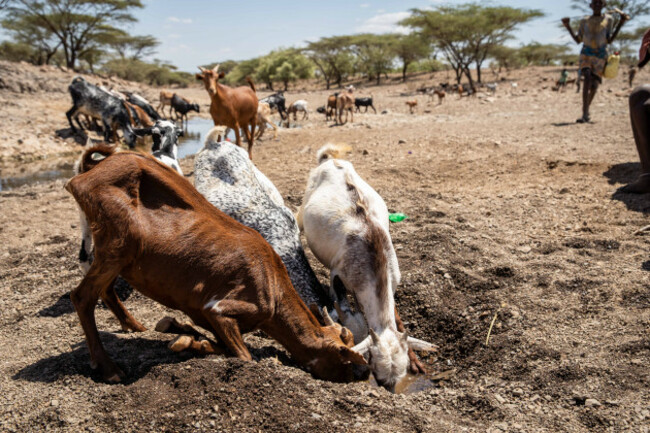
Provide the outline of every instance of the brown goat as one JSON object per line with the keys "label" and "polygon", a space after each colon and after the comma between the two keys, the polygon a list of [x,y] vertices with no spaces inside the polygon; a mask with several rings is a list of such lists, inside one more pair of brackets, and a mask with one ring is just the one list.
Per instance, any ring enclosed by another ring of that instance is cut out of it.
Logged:
{"label": "brown goat", "polygon": [[333,94],[333,95],[328,96],[326,107],[326,121],[331,119],[332,117],[336,118],[336,112],[337,94]]}
{"label": "brown goat", "polygon": [[335,113],[335,119],[337,122],[337,124],[343,124],[342,117],[344,110],[346,114],[346,119],[345,123],[347,123],[349,113],[351,117],[351,122],[353,122],[353,114],[355,106],[354,103],[353,91],[354,87],[349,86],[347,91],[339,94],[336,98],[336,110],[338,114],[337,118]]}
{"label": "brown goat", "polygon": [[267,124],[270,125],[274,132],[274,139],[277,139],[278,127],[274,124],[272,119],[270,118],[271,114],[270,104],[263,102],[259,102],[257,115],[258,133],[256,138],[259,139],[262,137],[267,128]]}
{"label": "brown goat", "polygon": [[410,115],[411,114],[413,114],[418,104],[418,101],[416,100],[409,100],[411,101],[406,101],[405,103],[409,108]]}
{"label": "brown goat", "polygon": [[252,149],[255,138],[255,129],[257,117],[258,101],[254,84],[250,78],[245,77],[250,87],[243,86],[232,88],[219,83],[219,79],[225,76],[224,72],[218,73],[218,64],[210,71],[199,66],[202,73],[196,75],[196,80],[202,80],[211,99],[210,113],[216,126],[223,125],[234,130],[236,138],[236,144],[242,148],[240,128],[243,128],[248,142],[248,148],[249,158],[252,159]]}
{"label": "brown goat", "polygon": [[[123,101],[128,108],[127,112],[129,116],[132,126],[136,127],[138,124],[143,127],[147,128],[153,126],[154,123],[147,113],[140,107],[131,103],[127,101]],[[133,118],[131,114],[131,109],[137,114],[137,118]]]}
{"label": "brown goat", "polygon": [[142,332],[145,328],[125,309],[112,288],[112,282],[119,275],[140,292],[167,307],[183,311],[199,326],[213,333],[219,340],[219,347],[244,360],[252,360],[241,334],[260,329],[283,345],[297,361],[319,378],[335,381],[353,380],[353,364],[366,365],[364,357],[349,348],[353,345],[350,331],[329,321],[328,326],[321,326],[294,289],[282,260],[258,232],[234,220],[209,203],[187,180],[149,155],[133,152],[115,152],[113,148],[102,145],[84,151],[80,165],[80,174],[72,178],[65,187],[73,196],[90,224],[95,245],[95,257],[86,275],[70,296],[85,334],[93,367],[99,367],[107,382],[119,382],[125,375],[104,351],[93,315],[99,296],[115,315],[124,329]]}

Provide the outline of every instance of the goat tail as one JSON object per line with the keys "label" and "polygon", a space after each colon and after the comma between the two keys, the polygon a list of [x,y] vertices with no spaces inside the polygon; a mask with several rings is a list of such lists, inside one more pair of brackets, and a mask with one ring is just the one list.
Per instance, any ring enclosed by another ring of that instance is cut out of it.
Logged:
{"label": "goat tail", "polygon": [[343,159],[347,154],[352,152],[352,147],[347,144],[343,143],[327,143],[317,151],[317,160],[319,164],[329,159]]}
{"label": "goat tail", "polygon": [[84,173],[90,170],[106,158],[112,155],[118,151],[116,147],[103,143],[98,143],[84,151],[77,165],[75,165],[75,174],[79,174]]}
{"label": "goat tail", "polygon": [[248,75],[245,79],[254,92],[256,92],[256,89],[254,84],[252,80]]}

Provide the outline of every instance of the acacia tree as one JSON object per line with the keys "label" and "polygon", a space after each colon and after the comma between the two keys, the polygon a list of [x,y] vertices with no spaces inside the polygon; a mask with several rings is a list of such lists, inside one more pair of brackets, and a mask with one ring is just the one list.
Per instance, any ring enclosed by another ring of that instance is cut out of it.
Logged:
{"label": "acacia tree", "polygon": [[8,4],[5,14],[6,19],[18,21],[25,20],[33,23],[36,27],[51,32],[53,38],[59,42],[64,54],[67,68],[74,69],[80,57],[87,50],[96,48],[98,43],[109,33],[119,32],[118,25],[134,22],[135,18],[129,13],[130,9],[143,7],[142,0],[8,0]]}
{"label": "acacia tree", "polygon": [[538,10],[521,9],[509,7],[486,7],[475,5],[471,5],[476,14],[476,24],[479,30],[478,37],[470,44],[473,46],[477,76],[477,81],[481,83],[481,67],[493,48],[502,44],[512,38],[512,33],[518,26],[535,18],[545,16],[542,12]]}
{"label": "acacia tree", "polygon": [[411,27],[429,39],[432,43],[436,44],[455,72],[457,83],[460,83],[463,73],[468,78],[471,88],[474,89],[474,84],[469,68],[470,64],[475,60],[475,51],[472,45],[473,41],[479,36],[476,20],[471,5],[455,6],[441,6],[433,10],[411,9],[412,15],[400,22],[401,25]]}
{"label": "acacia tree", "polygon": [[536,42],[532,42],[522,46],[517,53],[525,65],[535,65],[546,66],[551,64],[555,60],[561,59],[571,50],[566,45],[552,44],[543,44]]}
{"label": "acacia tree", "polygon": [[538,10],[485,6],[475,3],[467,3],[456,6],[441,6],[432,10],[412,9],[412,15],[404,20],[400,24],[416,29],[438,46],[456,73],[456,78],[459,83],[463,74],[468,78],[470,87],[474,88],[473,80],[469,67],[474,62],[477,70],[477,81],[481,81],[481,66],[489,55],[490,49],[502,44],[512,36],[512,32],[520,25],[534,18],[543,16],[542,12]]}
{"label": "acacia tree", "polygon": [[325,80],[327,89],[329,89],[333,80],[340,88],[342,85],[342,80],[352,69],[354,58],[350,51],[350,43],[352,38],[349,36],[336,36],[334,37],[326,37],[314,42],[308,42],[306,47],[303,51],[305,54],[316,66]]}
{"label": "acacia tree", "polygon": [[401,35],[397,34],[393,36],[392,47],[395,54],[400,60],[402,63],[402,78],[405,83],[407,79],[406,72],[410,64],[426,58],[431,55],[434,46],[424,37],[420,34],[416,33],[412,33],[407,35]]}
{"label": "acacia tree", "polygon": [[356,56],[357,64],[359,70],[366,73],[369,79],[376,79],[377,85],[381,84],[381,75],[386,74],[392,69],[395,53],[392,43],[394,39],[393,35],[387,34],[383,35],[367,34],[362,34],[351,37],[350,44],[350,50]]}
{"label": "acacia tree", "polygon": [[[608,0],[607,5],[608,9],[618,8],[629,15],[631,20],[636,17],[650,14],[650,0]],[[587,14],[591,14],[590,4],[591,0],[571,0],[572,8]],[[618,20],[618,15],[614,17]]]}
{"label": "acacia tree", "polygon": [[24,16],[17,19],[10,19],[6,18],[1,21],[2,27],[11,34],[12,38],[15,43],[24,45],[30,47],[30,51],[34,51],[35,57],[30,60],[36,64],[49,64],[54,55],[55,55],[61,44],[60,42],[49,29],[39,26],[35,17]]}

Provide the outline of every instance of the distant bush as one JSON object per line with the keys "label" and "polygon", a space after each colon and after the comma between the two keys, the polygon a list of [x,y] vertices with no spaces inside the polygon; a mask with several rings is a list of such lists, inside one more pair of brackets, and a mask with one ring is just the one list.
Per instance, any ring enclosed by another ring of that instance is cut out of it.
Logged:
{"label": "distant bush", "polygon": [[177,71],[174,66],[157,61],[150,63],[139,60],[127,59],[120,58],[107,61],[101,66],[100,71],[105,74],[110,75],[114,75],[120,78],[131,81],[142,82],[152,85],[165,86],[175,85],[181,87],[186,87],[194,81],[194,77],[191,73]]}

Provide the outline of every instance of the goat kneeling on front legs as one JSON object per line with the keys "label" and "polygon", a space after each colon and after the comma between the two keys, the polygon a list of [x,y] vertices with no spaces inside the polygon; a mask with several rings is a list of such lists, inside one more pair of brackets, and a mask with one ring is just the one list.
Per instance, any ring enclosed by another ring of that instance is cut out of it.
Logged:
{"label": "goat kneeling on front legs", "polygon": [[170,308],[182,311],[197,325],[213,333],[219,341],[219,348],[245,360],[252,359],[242,337],[243,333],[260,329],[283,345],[296,360],[318,378],[334,381],[354,380],[353,364],[366,365],[363,356],[351,349],[353,343],[350,331],[339,326],[321,326],[294,290],[281,259],[256,231],[237,222],[213,206],[183,177],[150,156],[132,152],[115,153],[112,147],[98,146],[83,153],[79,174],[66,183],[66,189],[72,194],[89,223],[95,247],[95,257],[83,280],[71,294],[71,299],[79,317],[88,343],[92,366],[100,368],[105,380],[118,383],[125,375],[104,351],[94,319],[94,309],[100,296],[125,329],[139,331],[144,329],[117,298],[111,284],[118,274],[143,294]]}

